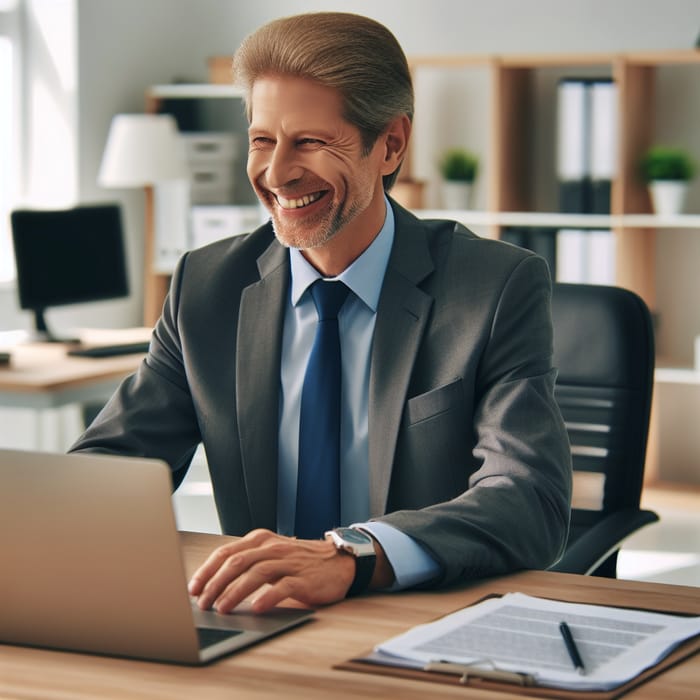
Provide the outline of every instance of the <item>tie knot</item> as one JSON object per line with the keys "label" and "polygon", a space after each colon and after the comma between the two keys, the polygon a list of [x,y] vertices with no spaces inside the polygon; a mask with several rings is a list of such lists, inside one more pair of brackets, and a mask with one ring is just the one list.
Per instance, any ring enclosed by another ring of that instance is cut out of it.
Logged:
{"label": "tie knot", "polygon": [[319,321],[327,320],[336,318],[348,294],[349,288],[341,281],[329,282],[321,280],[317,280],[310,288],[311,294],[315,304],[318,313]]}

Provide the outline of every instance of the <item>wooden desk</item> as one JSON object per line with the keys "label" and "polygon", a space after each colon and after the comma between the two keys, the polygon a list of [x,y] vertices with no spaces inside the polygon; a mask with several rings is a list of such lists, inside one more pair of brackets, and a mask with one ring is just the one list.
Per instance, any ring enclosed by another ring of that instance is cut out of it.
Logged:
{"label": "wooden desk", "polygon": [[[13,409],[27,409],[37,412],[32,443],[33,448],[54,451],[63,451],[77,436],[83,428],[82,416],[76,415],[68,431],[61,421],[46,409],[55,409],[73,404],[104,403],[113,393],[124,378],[137,369],[144,355],[134,354],[101,358],[72,357],[66,354],[68,346],[58,343],[23,343],[8,347],[12,356],[10,365],[0,365],[0,408]],[[99,333],[97,341],[105,343],[122,342]],[[140,328],[138,333],[134,340],[148,339]],[[48,430],[44,418],[48,419]],[[150,334],[150,329],[142,329]]]}
{"label": "wooden desk", "polygon": [[[506,693],[477,691],[473,689],[335,670],[331,666],[372,648],[376,644],[415,625],[463,607],[488,594],[515,591],[582,602],[599,602],[700,614],[700,588],[608,580],[547,572],[525,572],[449,591],[372,595],[350,600],[319,610],[314,620],[283,635],[202,668],[195,668],[0,645],[0,697],[52,700],[110,698],[208,699],[255,698],[298,698],[324,700],[348,698],[392,698],[406,700],[433,698],[483,698],[494,700],[523,697]],[[682,700],[696,698],[700,675],[700,655],[696,655],[632,691],[626,698],[655,700],[664,699]],[[183,533],[182,540],[188,575],[224,537],[214,535]]]}

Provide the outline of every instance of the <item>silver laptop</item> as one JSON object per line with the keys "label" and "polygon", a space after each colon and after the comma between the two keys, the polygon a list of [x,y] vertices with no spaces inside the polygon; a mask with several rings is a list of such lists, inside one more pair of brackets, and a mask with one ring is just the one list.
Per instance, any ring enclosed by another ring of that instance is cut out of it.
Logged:
{"label": "silver laptop", "polygon": [[97,455],[69,455],[7,450],[0,450],[0,642],[189,664],[203,664],[309,620],[313,611],[279,607],[264,615],[241,610],[227,615],[199,610],[189,596],[171,500],[171,481],[168,467],[161,461]]}

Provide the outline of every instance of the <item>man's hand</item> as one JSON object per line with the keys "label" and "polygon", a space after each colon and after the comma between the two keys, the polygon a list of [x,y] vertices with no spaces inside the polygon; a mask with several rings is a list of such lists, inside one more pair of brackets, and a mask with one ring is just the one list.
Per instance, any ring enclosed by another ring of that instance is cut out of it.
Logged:
{"label": "man's hand", "polygon": [[264,612],[288,597],[313,607],[336,602],[344,598],[354,578],[355,564],[353,557],[339,552],[331,542],[323,540],[302,540],[281,536],[267,530],[257,529],[236,541],[217,548],[191,578],[188,589],[191,595],[198,596],[198,606],[203,609],[214,607],[220,613],[229,612],[247,597],[270,583],[250,601],[254,612]]}

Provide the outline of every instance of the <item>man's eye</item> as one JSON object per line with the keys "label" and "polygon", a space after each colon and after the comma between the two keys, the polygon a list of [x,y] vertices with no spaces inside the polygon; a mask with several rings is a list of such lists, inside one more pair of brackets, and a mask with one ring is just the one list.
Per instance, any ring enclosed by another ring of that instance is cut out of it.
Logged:
{"label": "man's eye", "polygon": [[250,142],[252,146],[263,147],[271,145],[275,142],[271,139],[272,138],[259,136],[252,138]]}
{"label": "man's eye", "polygon": [[319,146],[324,144],[325,142],[319,139],[311,138],[302,138],[297,141],[299,146]]}

